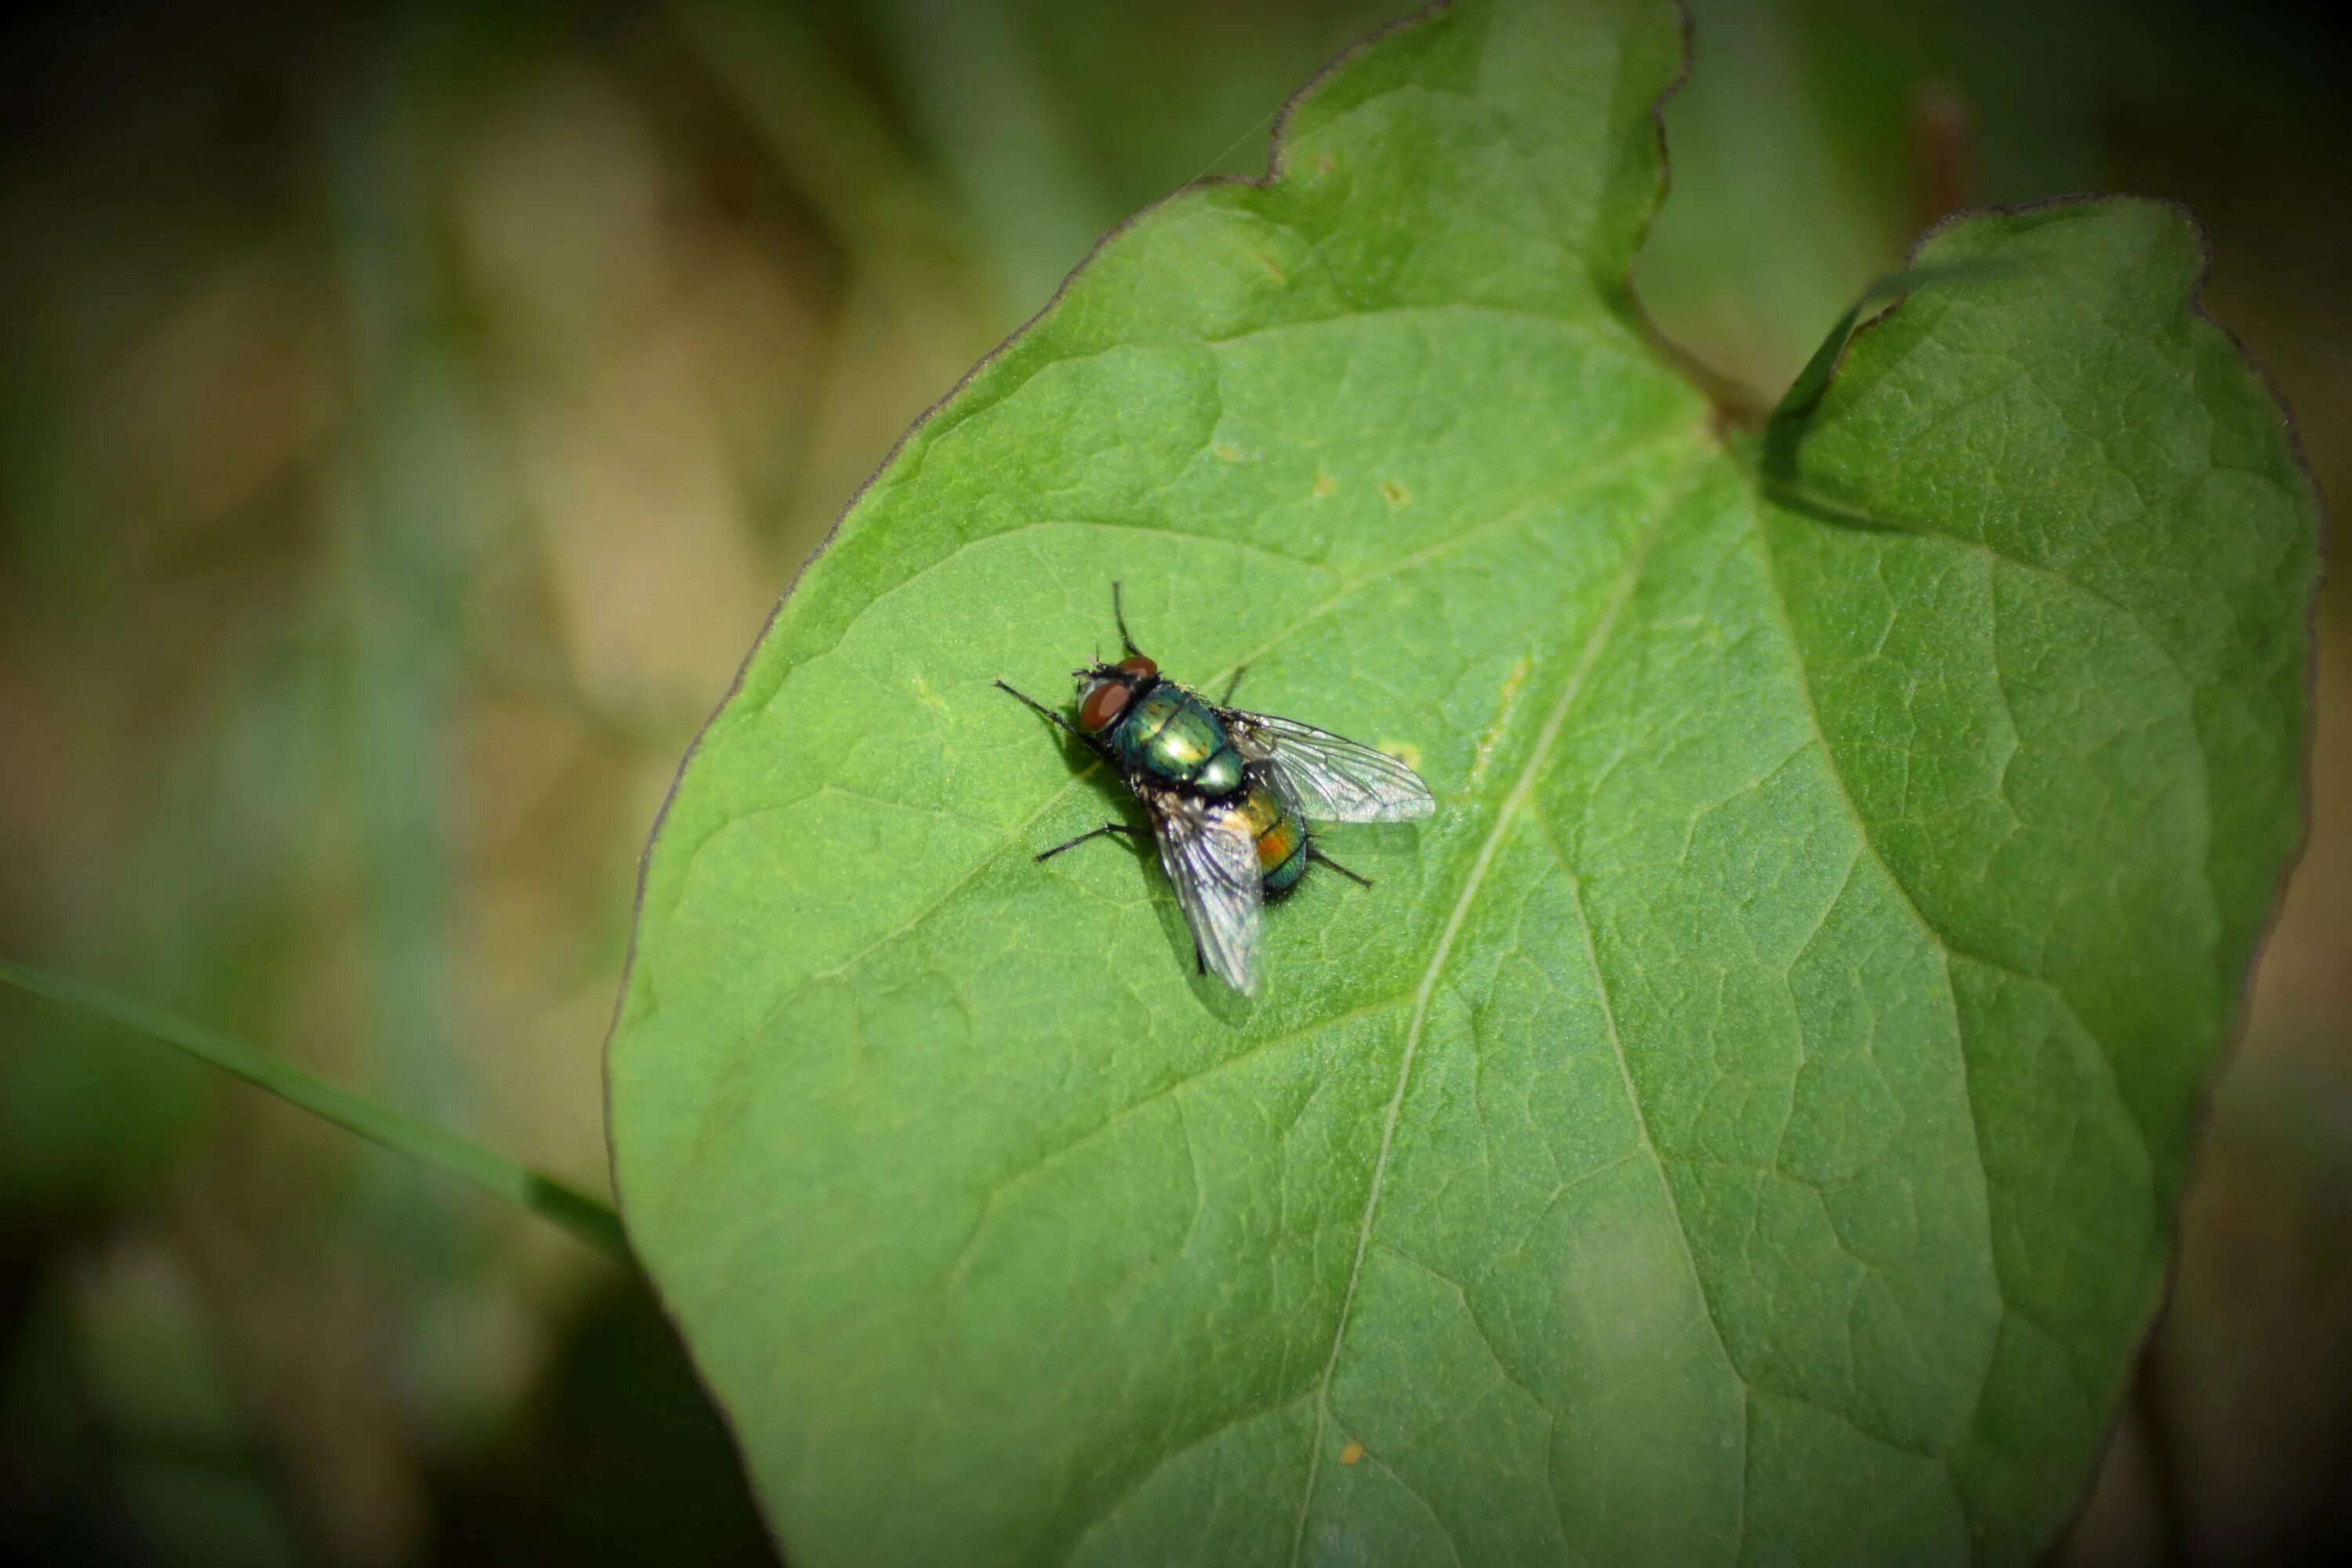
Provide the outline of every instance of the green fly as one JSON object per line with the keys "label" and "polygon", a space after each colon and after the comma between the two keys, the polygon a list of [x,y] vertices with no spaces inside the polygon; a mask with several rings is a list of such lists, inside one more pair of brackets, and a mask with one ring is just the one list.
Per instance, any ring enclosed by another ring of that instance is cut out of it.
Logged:
{"label": "green fly", "polygon": [[[1078,668],[1076,722],[999,680],[995,684],[1073,736],[1119,773],[1150,815],[1162,863],[1194,938],[1197,966],[1244,994],[1255,994],[1262,973],[1262,908],[1294,889],[1312,861],[1368,887],[1370,882],[1320,853],[1306,824],[1421,820],[1434,813],[1433,794],[1411,768],[1385,753],[1295,721],[1228,707],[1240,670],[1217,703],[1167,678],[1135,645],[1125,622],[1118,584],[1113,584],[1114,615],[1127,658]],[[1140,835],[1127,825],[1108,822],[1036,856],[1040,862],[1098,837]]]}

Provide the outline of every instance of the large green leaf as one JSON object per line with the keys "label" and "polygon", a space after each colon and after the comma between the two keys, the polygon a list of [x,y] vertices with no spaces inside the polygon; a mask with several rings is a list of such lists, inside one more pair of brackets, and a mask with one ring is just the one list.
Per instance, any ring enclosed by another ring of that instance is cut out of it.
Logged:
{"label": "large green leaf", "polygon": [[[1731,436],[1647,339],[1623,279],[1664,181],[1652,110],[1682,61],[1668,5],[1463,3],[1359,52],[1294,106],[1272,183],[1192,190],[1123,230],[896,453],[788,598],[688,764],[647,862],[635,960],[610,1053],[612,1132],[627,1227],[722,1404],[795,1562],[2019,1561],[2046,1540],[2079,1492],[2158,1291],[2200,1081],[2222,1047],[2296,824],[2316,504],[2267,393],[2194,305],[2200,246],[2179,214],[2120,200],[1964,220],[1927,243],[1914,296],[1856,338],[1826,395],[1764,437]],[[1108,643],[1113,576],[1145,648],[1196,683],[1247,662],[1249,702],[1415,754],[1441,807],[1420,829],[1338,829],[1332,848],[1379,881],[1370,893],[1319,875],[1269,915],[1269,988],[1250,1005],[1198,978],[1172,899],[1150,857],[1097,844],[1039,867],[1030,854],[1129,807],[991,679],[1060,695],[1070,666]]]}

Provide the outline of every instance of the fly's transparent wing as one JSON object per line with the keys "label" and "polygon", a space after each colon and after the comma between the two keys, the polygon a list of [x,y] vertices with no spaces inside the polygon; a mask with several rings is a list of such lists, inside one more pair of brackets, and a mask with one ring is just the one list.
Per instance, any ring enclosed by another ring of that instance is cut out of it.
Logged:
{"label": "fly's transparent wing", "polygon": [[1175,795],[1150,796],[1163,862],[1205,966],[1233,989],[1244,994],[1255,994],[1261,973],[1263,892],[1256,843],[1245,826],[1214,805]]}
{"label": "fly's transparent wing", "polygon": [[1343,823],[1421,820],[1433,816],[1435,802],[1426,784],[1403,762],[1357,742],[1286,719],[1245,712],[1225,714],[1227,731],[1244,758],[1270,767],[1309,819]]}

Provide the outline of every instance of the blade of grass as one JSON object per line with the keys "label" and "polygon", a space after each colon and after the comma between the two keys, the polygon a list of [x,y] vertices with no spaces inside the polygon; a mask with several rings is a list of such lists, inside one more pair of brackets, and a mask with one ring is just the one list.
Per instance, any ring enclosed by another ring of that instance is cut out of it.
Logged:
{"label": "blade of grass", "polygon": [[57,1004],[100,1016],[223,1069],[303,1110],[427,1166],[446,1173],[557,1225],[590,1245],[625,1261],[634,1259],[612,1206],[574,1186],[537,1172],[460,1135],[333,1086],[215,1030],[89,984],[0,958],[0,982]]}
{"label": "blade of grass", "polygon": [[432,103],[403,58],[333,104],[327,130],[326,205],[348,343],[352,402],[338,457],[339,495],[328,513],[338,579],[330,583],[347,688],[342,718],[347,752],[367,989],[366,1083],[440,1118],[463,1110],[472,1095],[453,1014],[449,817],[453,710],[464,642],[457,608],[468,601],[463,531],[475,508],[470,377],[456,340],[437,259],[440,231],[422,123]]}

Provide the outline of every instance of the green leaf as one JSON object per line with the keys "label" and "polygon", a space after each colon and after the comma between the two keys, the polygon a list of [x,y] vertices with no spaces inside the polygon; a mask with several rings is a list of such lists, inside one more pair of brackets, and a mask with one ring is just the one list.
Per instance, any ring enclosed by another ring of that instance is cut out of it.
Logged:
{"label": "green leaf", "polygon": [[[612,1132],[626,1225],[720,1402],[794,1562],[2023,1561],[2078,1497],[2160,1286],[2200,1083],[2227,1040],[2252,948],[2296,837],[2316,503],[2266,390],[2194,305],[2201,247],[2175,211],[2109,200],[1956,222],[1916,258],[1909,299],[1853,337],[1834,381],[1763,436],[1731,436],[1645,334],[1624,279],[1664,181],[1652,108],[1681,68],[1681,28],[1667,5],[1463,3],[1391,33],[1326,76],[1288,114],[1272,182],[1190,190],[1110,238],[1054,304],[908,437],[788,597],[687,765],[646,863],[635,958],[609,1055]],[[991,680],[1058,696],[1071,667],[1110,641],[1110,579],[1145,649],[1197,685],[1247,664],[1246,702],[1414,755],[1441,807],[1421,828],[1334,830],[1370,892],[1319,874],[1270,914],[1267,994],[1249,1005],[1202,980],[1157,865],[1112,845],[1030,857],[1130,805]]]}

